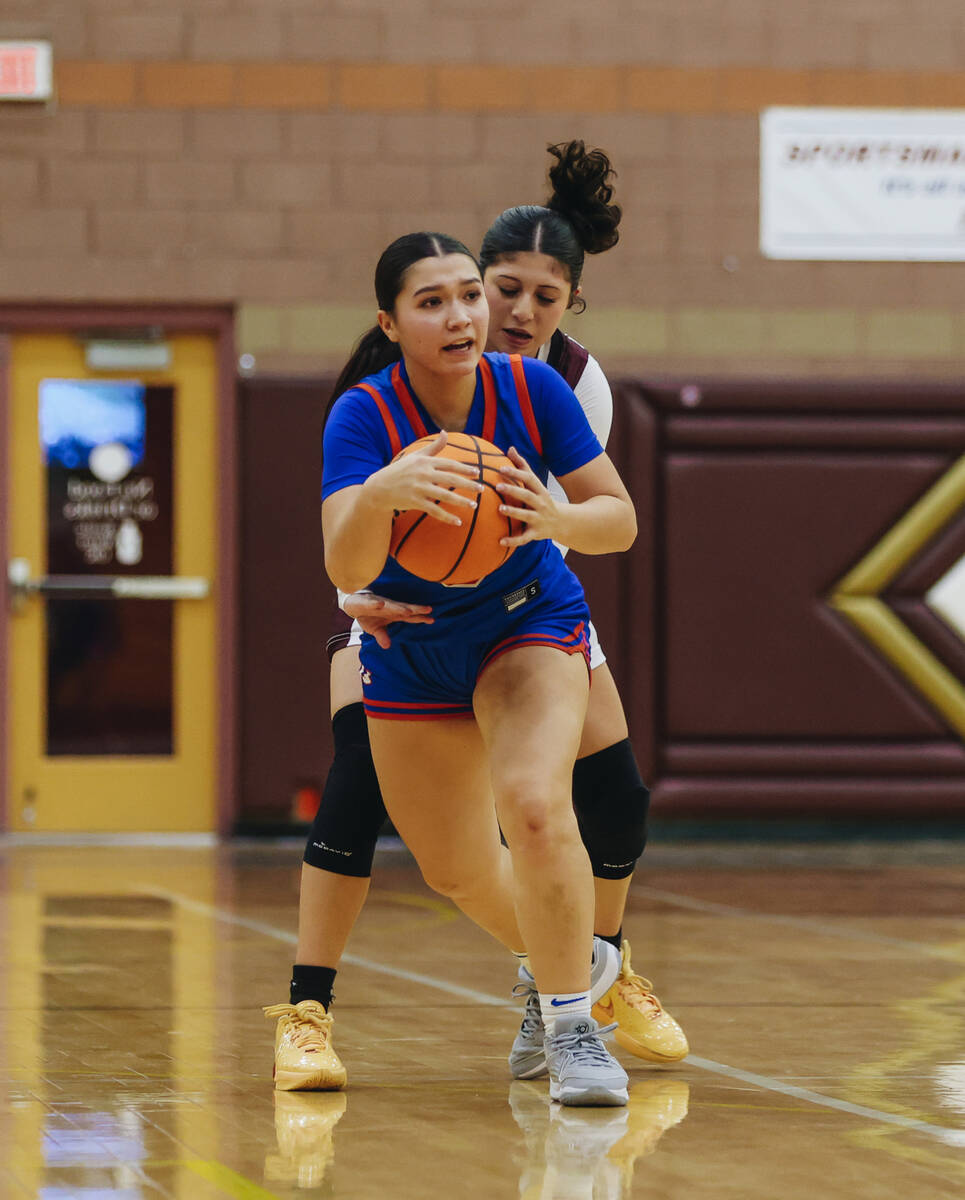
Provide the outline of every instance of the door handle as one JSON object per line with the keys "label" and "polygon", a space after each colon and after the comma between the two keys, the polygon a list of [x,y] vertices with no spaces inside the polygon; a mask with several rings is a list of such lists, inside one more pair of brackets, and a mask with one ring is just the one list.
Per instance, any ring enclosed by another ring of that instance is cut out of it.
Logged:
{"label": "door handle", "polygon": [[14,604],[18,605],[32,595],[81,598],[190,599],[203,599],[210,594],[210,581],[204,577],[135,575],[127,576],[95,575],[51,575],[32,577],[28,560],[16,557],[8,563],[8,583]]}

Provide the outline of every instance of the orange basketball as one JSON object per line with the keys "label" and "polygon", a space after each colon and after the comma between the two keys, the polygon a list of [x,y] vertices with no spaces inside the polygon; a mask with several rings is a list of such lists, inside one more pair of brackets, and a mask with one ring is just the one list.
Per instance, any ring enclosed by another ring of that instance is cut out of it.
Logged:
{"label": "orange basketball", "polygon": [[[438,456],[479,466],[483,490],[480,494],[469,488],[450,489],[458,494],[476,499],[476,509],[442,503],[443,509],[461,518],[461,526],[442,523],[418,508],[395,513],[389,552],[405,570],[425,580],[455,586],[473,585],[503,564],[515,549],[499,545],[499,538],[518,535],[522,530],[521,524],[498,511],[503,499],[494,486],[501,478],[498,468],[511,463],[501,450],[483,438],[463,433],[449,433],[447,443]],[[435,442],[437,435],[430,435],[406,446],[397,457]]]}

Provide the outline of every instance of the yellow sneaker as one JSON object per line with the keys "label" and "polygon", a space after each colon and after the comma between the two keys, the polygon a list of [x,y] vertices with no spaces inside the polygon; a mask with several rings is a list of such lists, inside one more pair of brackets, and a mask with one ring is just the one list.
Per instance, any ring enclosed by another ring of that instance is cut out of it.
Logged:
{"label": "yellow sneaker", "polygon": [[685,1034],[672,1016],[664,1010],[649,981],[632,972],[629,941],[622,941],[622,962],[620,974],[615,982],[593,1007],[592,1015],[602,1025],[616,1022],[618,1027],[614,1036],[619,1045],[636,1056],[654,1062],[663,1063],[679,1061],[687,1055],[689,1047]]}
{"label": "yellow sneaker", "polygon": [[630,1087],[627,1109],[627,1129],[623,1137],[609,1150],[608,1158],[619,1167],[622,1180],[623,1194],[629,1196],[635,1162],[639,1157],[653,1153],[661,1137],[666,1130],[682,1121],[687,1116],[689,1104],[689,1086],[686,1081],[666,1077],[658,1079],[648,1079]]}
{"label": "yellow sneaker", "polygon": [[268,1018],[279,1018],[276,1030],[274,1064],[274,1083],[277,1090],[312,1090],[329,1091],[344,1088],[347,1079],[346,1070],[331,1045],[331,1030],[333,1019],[322,1004],[313,1000],[303,1000],[296,1005],[282,1004],[265,1007],[263,1011]]}
{"label": "yellow sneaker", "polygon": [[278,1152],[266,1154],[264,1168],[265,1180],[292,1184],[304,1189],[319,1187],[334,1157],[334,1127],[345,1112],[347,1099],[343,1093],[317,1096],[302,1095],[275,1091],[275,1124]]}

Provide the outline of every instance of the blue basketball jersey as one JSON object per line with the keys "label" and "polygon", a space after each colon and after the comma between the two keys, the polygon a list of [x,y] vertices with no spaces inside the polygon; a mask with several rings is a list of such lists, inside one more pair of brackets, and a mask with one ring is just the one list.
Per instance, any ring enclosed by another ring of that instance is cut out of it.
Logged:
{"label": "blue basketball jersey", "polygon": [[[505,452],[513,445],[545,485],[549,472],[558,478],[586,464],[603,452],[572,390],[553,368],[533,358],[486,353],[477,368],[476,389],[464,432],[488,439]],[[543,540],[518,547],[505,563],[472,588],[451,587],[414,577],[389,556],[380,575],[369,585],[375,593],[403,601],[433,605],[433,625],[394,625],[392,637],[424,643],[450,637],[471,624],[474,634],[498,636],[507,616],[506,599],[538,578],[541,591],[582,602],[582,588],[551,541]],[[341,396],[332,408],[325,428],[322,500],[345,487],[362,484],[371,474],[388,464],[401,448],[439,429],[410,386],[403,362],[399,362],[367,378]]]}

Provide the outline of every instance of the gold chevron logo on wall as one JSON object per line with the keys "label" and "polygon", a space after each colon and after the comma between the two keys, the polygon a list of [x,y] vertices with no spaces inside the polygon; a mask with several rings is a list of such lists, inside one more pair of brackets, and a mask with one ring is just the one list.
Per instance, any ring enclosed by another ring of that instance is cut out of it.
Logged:
{"label": "gold chevron logo on wall", "polygon": [[[849,620],[920,693],[965,740],[965,687],[879,596],[885,589],[936,534],[946,527],[965,506],[965,455],[956,462],[831,591],[829,604]],[[951,615],[947,607],[931,604],[951,628],[962,635],[962,626]],[[962,563],[952,569],[957,573]]]}

